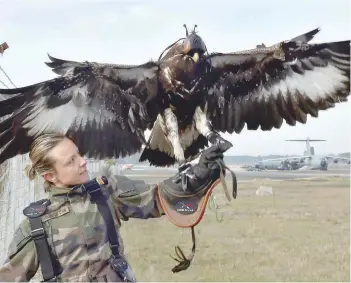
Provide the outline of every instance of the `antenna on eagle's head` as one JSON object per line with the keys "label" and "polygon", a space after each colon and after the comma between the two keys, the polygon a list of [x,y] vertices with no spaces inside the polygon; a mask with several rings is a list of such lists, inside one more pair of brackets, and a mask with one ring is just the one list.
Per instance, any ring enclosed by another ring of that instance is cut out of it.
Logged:
{"label": "antenna on eagle's head", "polygon": [[188,36],[189,35],[188,30],[186,24],[183,24],[184,28],[185,26],[186,32],[186,36]]}
{"label": "antenna on eagle's head", "polygon": [[195,29],[197,28],[197,24],[195,24],[193,29],[192,33],[196,33]]}

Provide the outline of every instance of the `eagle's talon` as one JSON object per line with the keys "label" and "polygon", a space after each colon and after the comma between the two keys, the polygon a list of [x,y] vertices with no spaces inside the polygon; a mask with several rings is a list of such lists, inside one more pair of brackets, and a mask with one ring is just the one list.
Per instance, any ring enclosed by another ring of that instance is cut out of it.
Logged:
{"label": "eagle's talon", "polygon": [[233,146],[233,144],[223,138],[218,134],[214,132],[211,132],[208,136],[207,138],[209,142],[213,145],[217,145],[221,150],[221,151],[225,152],[226,151]]}

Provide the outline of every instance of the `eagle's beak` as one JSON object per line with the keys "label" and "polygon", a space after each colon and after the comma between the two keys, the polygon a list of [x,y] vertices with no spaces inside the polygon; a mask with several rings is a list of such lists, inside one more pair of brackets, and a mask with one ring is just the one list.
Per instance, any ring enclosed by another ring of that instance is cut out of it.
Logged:
{"label": "eagle's beak", "polygon": [[193,59],[195,63],[197,63],[199,59],[199,55],[196,51],[192,57],[192,59]]}

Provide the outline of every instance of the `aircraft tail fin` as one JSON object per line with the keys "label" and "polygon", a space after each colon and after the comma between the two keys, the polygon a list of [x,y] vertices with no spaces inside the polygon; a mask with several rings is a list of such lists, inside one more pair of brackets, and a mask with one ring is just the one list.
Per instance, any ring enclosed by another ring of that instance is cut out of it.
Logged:
{"label": "aircraft tail fin", "polygon": [[310,145],[310,142],[314,142],[325,141],[327,140],[319,139],[312,139],[309,138],[305,139],[295,139],[285,140],[285,141],[302,142],[306,142],[306,151],[304,151],[304,155],[315,155],[315,151],[313,146],[312,148]]}

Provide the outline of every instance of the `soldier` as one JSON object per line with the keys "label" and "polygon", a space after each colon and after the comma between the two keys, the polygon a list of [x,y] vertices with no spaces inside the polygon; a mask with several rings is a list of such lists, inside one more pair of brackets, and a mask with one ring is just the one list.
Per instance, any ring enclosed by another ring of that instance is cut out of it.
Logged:
{"label": "soldier", "polygon": [[[123,244],[119,231],[120,219],[127,220],[131,217],[143,219],[160,217],[165,214],[160,203],[160,194],[167,196],[168,192],[172,190],[181,195],[188,190],[195,192],[201,189],[206,191],[219,178],[221,167],[215,162],[223,159],[223,153],[217,145],[203,151],[199,163],[179,168],[179,173],[174,177],[165,180],[157,185],[149,185],[131,180],[123,176],[112,176],[107,178],[108,184],[100,178],[101,183],[96,186],[97,181],[90,181],[85,161],[73,141],[61,134],[47,134],[39,137],[32,143],[29,155],[32,163],[27,170],[27,175],[31,180],[41,175],[45,180],[44,187],[49,195],[48,199],[33,204],[24,210],[26,217],[16,230],[9,248],[7,258],[0,270],[0,281],[28,281],[36,274],[40,263],[44,281],[109,282],[135,281],[132,269],[127,262],[124,255]],[[174,181],[178,176],[182,180],[186,179],[187,183]],[[100,192],[108,197],[99,197]]]}

